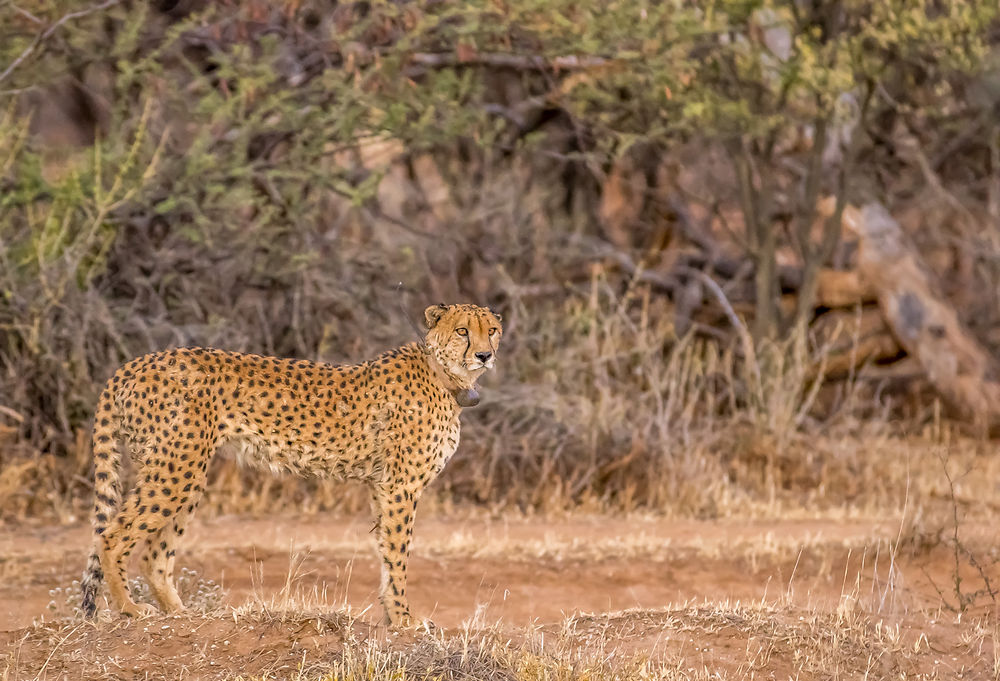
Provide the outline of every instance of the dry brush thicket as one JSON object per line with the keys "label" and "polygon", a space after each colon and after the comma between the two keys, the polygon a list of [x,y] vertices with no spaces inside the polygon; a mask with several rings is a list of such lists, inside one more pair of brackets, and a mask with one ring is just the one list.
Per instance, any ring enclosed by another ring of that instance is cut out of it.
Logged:
{"label": "dry brush thicket", "polygon": [[[438,485],[439,498],[546,510],[574,504],[714,516],[771,505],[882,508],[948,495],[941,464],[972,471],[958,487],[963,501],[994,498],[989,415],[962,396],[995,392],[1000,323],[1000,130],[993,114],[1000,100],[995,11],[988,3],[885,3],[866,12],[849,3],[777,3],[772,7],[679,3],[584,8],[570,2],[462,3],[413,2],[291,3],[107,2],[83,10],[71,2],[0,4],[0,493],[4,513],[73,515],[89,495],[89,420],[101,384],[124,359],[169,346],[200,345],[339,362],[355,361],[415,337],[407,318],[429,302],[467,300],[497,307],[505,316],[506,346],[479,408],[466,412],[463,445]],[[882,288],[861,268],[851,210],[875,200],[902,226],[919,295],[902,322],[944,314],[947,328],[921,324],[919,336],[939,345],[928,355],[903,336]],[[359,502],[341,486],[281,479],[261,483],[225,462],[216,467],[209,505],[235,511],[269,507],[330,508]],[[949,389],[931,363],[956,344],[976,360]]]}

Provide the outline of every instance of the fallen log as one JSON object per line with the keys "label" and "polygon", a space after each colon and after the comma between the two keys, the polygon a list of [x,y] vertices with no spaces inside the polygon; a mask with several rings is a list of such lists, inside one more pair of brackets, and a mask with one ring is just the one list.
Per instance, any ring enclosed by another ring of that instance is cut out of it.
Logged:
{"label": "fallen log", "polygon": [[858,274],[857,270],[847,270],[821,269],[817,274],[817,288],[815,306],[829,308],[847,308],[866,303],[874,303],[877,299],[877,293],[869,281]]}
{"label": "fallen log", "polygon": [[849,374],[868,363],[890,360],[899,357],[902,350],[887,325],[880,310],[874,306],[867,306],[856,310],[835,309],[820,315],[810,328],[810,333],[817,346],[823,349],[821,360],[816,362],[812,368],[812,375],[826,379],[837,379]]}
{"label": "fallen log", "polygon": [[932,274],[909,243],[902,229],[883,206],[871,202],[860,211],[853,207],[845,208],[842,225],[859,238],[858,271],[875,289],[882,314],[901,347],[917,360],[934,388],[963,415],[982,425],[1000,423],[1000,363],[964,328],[951,304],[942,296]]}

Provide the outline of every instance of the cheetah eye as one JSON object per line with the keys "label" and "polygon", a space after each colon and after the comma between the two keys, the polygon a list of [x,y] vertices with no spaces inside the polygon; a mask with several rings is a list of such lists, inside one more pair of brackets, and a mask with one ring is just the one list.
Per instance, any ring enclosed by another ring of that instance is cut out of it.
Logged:
{"label": "cheetah eye", "polygon": [[463,336],[463,337],[468,335],[468,331],[465,327],[460,327],[456,329],[456,333],[461,336]]}
{"label": "cheetah eye", "polygon": [[492,336],[498,333],[498,329],[495,327],[494,327],[489,330],[489,335]]}

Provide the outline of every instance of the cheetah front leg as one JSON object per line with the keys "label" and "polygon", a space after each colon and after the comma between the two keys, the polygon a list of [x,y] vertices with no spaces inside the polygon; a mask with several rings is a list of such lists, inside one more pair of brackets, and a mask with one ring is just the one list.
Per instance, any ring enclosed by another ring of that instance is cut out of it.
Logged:
{"label": "cheetah front leg", "polygon": [[381,576],[380,599],[384,608],[386,622],[394,627],[411,628],[413,624],[406,595],[406,571],[419,491],[394,488],[386,485],[373,485],[373,510],[375,515],[378,549],[381,560]]}

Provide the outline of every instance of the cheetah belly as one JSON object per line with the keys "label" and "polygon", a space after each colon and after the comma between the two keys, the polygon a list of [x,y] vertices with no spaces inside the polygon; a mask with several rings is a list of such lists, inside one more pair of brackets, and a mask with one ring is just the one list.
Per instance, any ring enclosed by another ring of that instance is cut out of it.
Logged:
{"label": "cheetah belly", "polygon": [[229,439],[226,448],[243,466],[260,469],[268,469],[275,474],[290,473],[301,476],[327,477],[342,480],[349,479],[380,480],[383,469],[382,459],[372,451],[361,451],[357,448],[335,448],[319,445],[281,442],[256,434],[240,434]]}

